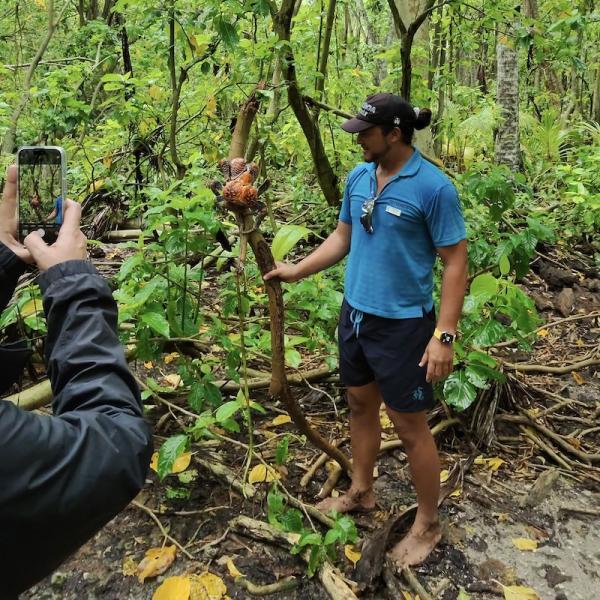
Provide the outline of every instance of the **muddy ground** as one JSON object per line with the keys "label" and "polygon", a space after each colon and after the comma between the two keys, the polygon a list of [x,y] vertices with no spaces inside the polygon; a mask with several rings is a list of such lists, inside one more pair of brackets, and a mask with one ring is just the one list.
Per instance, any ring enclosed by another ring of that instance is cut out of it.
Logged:
{"label": "muddy ground", "polygon": [[[532,587],[543,600],[592,600],[600,597],[600,470],[597,461],[589,466],[555,446],[571,467],[558,469],[558,478],[546,491],[546,498],[522,506],[538,476],[556,466],[555,459],[510,423],[497,423],[495,444],[488,446],[467,433],[469,414],[459,424],[447,429],[437,438],[445,470],[469,457],[479,457],[466,471],[458,492],[441,504],[444,538],[427,562],[413,572],[435,599],[455,600],[463,589],[471,600],[503,598],[502,586],[521,585]],[[253,597],[233,581],[223,558],[230,557],[239,571],[255,584],[267,584],[292,574],[300,580],[297,589],[271,595],[275,599],[325,599],[329,597],[317,579],[306,578],[306,563],[279,546],[262,543],[228,529],[231,521],[241,513],[265,521],[265,501],[246,499],[219,478],[192,461],[196,476],[188,486],[189,500],[167,499],[165,482],[160,484],[152,471],[140,496],[51,576],[21,596],[27,600],[59,599],[148,600],[166,577],[209,571],[223,578],[232,599]],[[540,335],[531,354],[504,348],[499,355],[510,361],[562,366],[598,352],[598,279],[593,269],[540,261],[523,283],[547,323],[578,315],[584,317],[561,324]],[[596,365],[559,375],[528,373],[517,375],[500,396],[498,411],[515,412],[514,402],[529,410],[554,410],[544,423],[579,450],[597,454],[600,436],[594,428],[600,415],[600,379]],[[361,539],[415,500],[404,453],[399,449],[381,454],[377,464],[378,512],[356,518]],[[303,388],[295,389],[312,424],[330,439],[347,436],[347,411],[342,389],[334,383],[314,383],[324,394]],[[139,562],[148,548],[162,546],[165,540],[155,521],[139,505],[150,508],[168,531],[192,556],[194,561],[180,553],[165,574],[140,584],[134,575],[126,575],[127,566]],[[328,475],[323,467],[305,490],[299,486],[299,480],[319,454],[293,437],[287,474],[282,481],[290,493],[311,504]],[[239,476],[242,472],[244,453],[241,449],[225,444],[193,448],[197,458],[206,453],[228,465]],[[182,429],[161,407],[150,415],[159,425],[156,444]],[[363,599],[393,598],[380,578],[375,587],[360,594]],[[267,441],[268,422],[276,412],[255,421],[256,444]],[[353,565],[340,551],[336,565],[346,578],[354,579]],[[513,540],[536,540],[536,550],[519,550]],[[139,362],[133,366],[140,378],[156,375]],[[264,460],[273,461],[274,445],[265,444]],[[446,417],[440,407],[433,414],[432,425]],[[335,399],[340,413],[335,417],[328,395]],[[291,424],[279,426],[276,433],[293,432]],[[405,580],[397,579],[401,589],[413,593]],[[336,490],[346,490],[349,481],[341,479]],[[172,474],[166,484],[180,485]],[[557,411],[557,395],[566,400]],[[387,427],[384,435],[391,439],[394,433]],[[533,386],[549,393],[532,392]]]}

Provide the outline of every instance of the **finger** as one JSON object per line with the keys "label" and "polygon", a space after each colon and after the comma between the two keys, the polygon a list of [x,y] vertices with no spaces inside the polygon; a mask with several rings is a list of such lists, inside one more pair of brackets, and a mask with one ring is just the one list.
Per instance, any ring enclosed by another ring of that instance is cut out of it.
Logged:
{"label": "finger", "polygon": [[428,383],[433,381],[433,380],[435,376],[435,365],[433,361],[429,359],[427,369],[426,380]]}
{"label": "finger", "polygon": [[24,244],[36,262],[41,255],[46,251],[48,247],[37,230],[29,234],[24,240]]}
{"label": "finger", "polygon": [[61,227],[61,232],[66,229],[66,232],[72,233],[78,231],[80,227],[81,215],[81,205],[78,203],[71,200],[67,199],[63,206],[64,213],[63,218],[63,223]]}
{"label": "finger", "polygon": [[428,350],[426,349],[420,361],[418,366],[421,367],[428,363]]}
{"label": "finger", "polygon": [[263,277],[264,280],[268,280],[276,276],[278,271],[278,269],[275,269],[265,274]]}
{"label": "finger", "polygon": [[17,178],[17,170],[16,165],[12,165],[7,168],[2,207],[3,215],[4,218],[13,218],[16,210]]}

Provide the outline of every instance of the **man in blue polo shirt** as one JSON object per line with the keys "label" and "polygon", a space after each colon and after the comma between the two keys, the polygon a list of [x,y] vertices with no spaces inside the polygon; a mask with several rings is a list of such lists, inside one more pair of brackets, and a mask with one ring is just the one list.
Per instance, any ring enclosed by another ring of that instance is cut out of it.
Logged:
{"label": "man in blue polo shirt", "polygon": [[[348,391],[353,468],[352,485],[345,495],[324,500],[318,508],[343,512],[374,509],[373,471],[380,443],[379,410],[382,400],[405,449],[417,495],[418,511],[410,531],[391,552],[399,566],[422,563],[441,538],[437,507],[440,482],[440,464],[435,442],[427,424],[427,410],[433,406],[432,384],[443,379],[453,370],[453,344],[464,297],[467,278],[467,253],[465,225],[456,191],[451,181],[412,146],[413,130],[425,128],[431,121],[431,111],[415,108],[398,96],[380,93],[369,96],[356,117],[341,125],[345,131],[358,134],[357,143],[362,146],[365,162],[356,167],[348,177],[337,228],[317,250],[295,265],[280,263],[264,279],[276,278],[291,283],[331,266],[348,255],[345,280],[345,295],[339,323],[340,376]],[[443,264],[441,300],[437,324],[432,296],[434,263],[439,254]]]}

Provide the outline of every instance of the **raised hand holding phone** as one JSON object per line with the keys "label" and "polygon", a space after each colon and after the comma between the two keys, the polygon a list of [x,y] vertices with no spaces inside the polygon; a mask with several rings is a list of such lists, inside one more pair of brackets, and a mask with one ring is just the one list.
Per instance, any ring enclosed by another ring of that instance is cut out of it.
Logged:
{"label": "raised hand holding phone", "polygon": [[17,169],[16,165],[10,165],[6,172],[6,180],[4,190],[3,199],[0,205],[0,241],[19,257],[20,259],[29,264],[34,261],[30,253],[22,244],[17,241]]}
{"label": "raised hand holding phone", "polygon": [[45,243],[38,231],[29,234],[24,241],[25,246],[35,261],[40,271],[44,271],[57,264],[71,260],[85,260],[87,256],[86,244],[87,239],[80,229],[81,207],[78,203],[67,199],[64,204],[64,219],[56,241],[50,246]]}

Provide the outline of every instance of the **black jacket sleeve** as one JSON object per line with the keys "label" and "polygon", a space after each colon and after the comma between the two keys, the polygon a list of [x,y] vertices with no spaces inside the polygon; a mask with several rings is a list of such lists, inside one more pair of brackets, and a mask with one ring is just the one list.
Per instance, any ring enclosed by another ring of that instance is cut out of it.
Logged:
{"label": "black jacket sleeve", "polygon": [[0,242],[0,313],[6,308],[15,289],[19,277],[25,270],[27,265],[20,259],[7,247]]}
{"label": "black jacket sleeve", "polygon": [[53,418],[24,412],[9,402],[0,400],[0,582],[8,598],[26,589],[47,575],[129,503],[143,485],[152,450],[151,429],[144,420],[139,391],[129,370],[117,334],[117,309],[108,286],[89,263],[81,261],[70,261],[54,266],[40,277],[48,326],[47,351],[48,372],[54,396]]}

